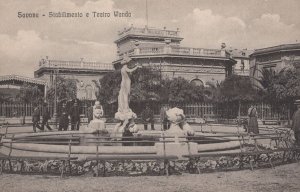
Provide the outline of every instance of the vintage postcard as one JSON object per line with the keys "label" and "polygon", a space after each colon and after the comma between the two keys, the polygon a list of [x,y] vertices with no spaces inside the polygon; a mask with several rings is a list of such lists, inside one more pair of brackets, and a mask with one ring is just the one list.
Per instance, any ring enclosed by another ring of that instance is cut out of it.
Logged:
{"label": "vintage postcard", "polygon": [[300,1],[286,0],[122,0],[0,0],[0,187],[2,192],[33,192],[152,191],[180,191],[299,191],[300,123]]}

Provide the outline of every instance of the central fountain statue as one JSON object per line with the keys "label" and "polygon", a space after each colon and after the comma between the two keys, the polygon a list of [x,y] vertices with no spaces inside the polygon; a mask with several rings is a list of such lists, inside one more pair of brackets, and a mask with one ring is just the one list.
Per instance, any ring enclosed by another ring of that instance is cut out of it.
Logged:
{"label": "central fountain statue", "polygon": [[130,58],[126,56],[121,63],[123,65],[121,69],[121,73],[122,79],[119,93],[118,98],[118,110],[116,114],[115,115],[115,119],[122,121],[118,124],[117,124],[114,130],[116,132],[123,133],[125,128],[126,128],[130,127],[128,126],[130,123],[131,131],[132,132],[136,132],[137,130],[136,128],[132,128],[134,123],[132,123],[137,116],[136,115],[130,108],[129,105],[129,100],[131,85],[131,80],[128,73],[133,73],[136,69],[141,68],[141,65],[136,65],[131,68],[127,67],[133,65]]}

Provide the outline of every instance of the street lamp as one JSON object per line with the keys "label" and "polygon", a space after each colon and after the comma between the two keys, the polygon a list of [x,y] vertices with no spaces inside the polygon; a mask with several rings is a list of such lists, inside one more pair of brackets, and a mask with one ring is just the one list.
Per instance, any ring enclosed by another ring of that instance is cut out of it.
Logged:
{"label": "street lamp", "polygon": [[56,69],[57,65],[55,65],[54,73],[55,77],[54,92],[54,112],[53,116],[55,124],[54,123],[54,128],[57,128],[57,115],[58,117],[57,112],[57,78],[59,70],[57,67]]}

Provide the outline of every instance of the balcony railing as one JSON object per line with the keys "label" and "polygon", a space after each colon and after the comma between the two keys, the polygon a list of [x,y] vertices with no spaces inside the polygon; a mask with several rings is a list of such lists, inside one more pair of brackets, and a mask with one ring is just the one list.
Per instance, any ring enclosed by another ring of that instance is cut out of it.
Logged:
{"label": "balcony railing", "polygon": [[217,49],[213,49],[193,48],[186,47],[172,46],[161,46],[159,47],[148,47],[136,48],[129,51],[125,53],[120,54],[119,57],[122,58],[124,54],[126,54],[130,56],[135,55],[152,55],[167,54],[178,55],[195,56],[199,56],[216,57],[227,58],[231,58],[231,55],[224,50]]}
{"label": "balcony railing", "polygon": [[144,35],[168,37],[179,37],[179,31],[165,30],[164,28],[163,30],[159,29],[140,28],[139,28],[131,27],[127,29],[122,30],[124,31],[119,32],[119,37],[123,37],[127,35]]}
{"label": "balcony railing", "polygon": [[47,67],[50,68],[57,68],[76,69],[87,69],[104,70],[114,70],[112,64],[108,63],[91,62],[79,61],[70,61],[52,60],[47,60],[43,59],[40,61],[39,68]]}
{"label": "balcony railing", "polygon": [[164,51],[163,47],[156,47],[154,48],[144,48],[140,49],[140,54],[142,55],[146,55],[151,54],[149,55],[154,54],[160,54],[164,53]]}

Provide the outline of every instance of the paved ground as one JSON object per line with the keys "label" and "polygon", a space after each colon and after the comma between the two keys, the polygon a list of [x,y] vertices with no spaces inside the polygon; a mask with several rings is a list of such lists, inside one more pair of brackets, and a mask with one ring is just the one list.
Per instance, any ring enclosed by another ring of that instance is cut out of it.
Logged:
{"label": "paved ground", "polygon": [[257,191],[262,192],[269,192],[300,191],[300,163],[295,163],[293,164],[279,166],[274,169],[262,169],[252,171],[248,170],[229,172],[223,172],[209,173],[197,175],[186,174],[178,176],[153,176],[131,177],[68,177],[61,179],[58,177],[54,176],[5,174],[0,176],[0,186],[1,192],[103,192],[156,192],[160,191],[167,192],[197,192],[201,191],[210,192],[215,192],[219,191],[226,192],[238,192],[242,191],[247,192],[253,192]]}

